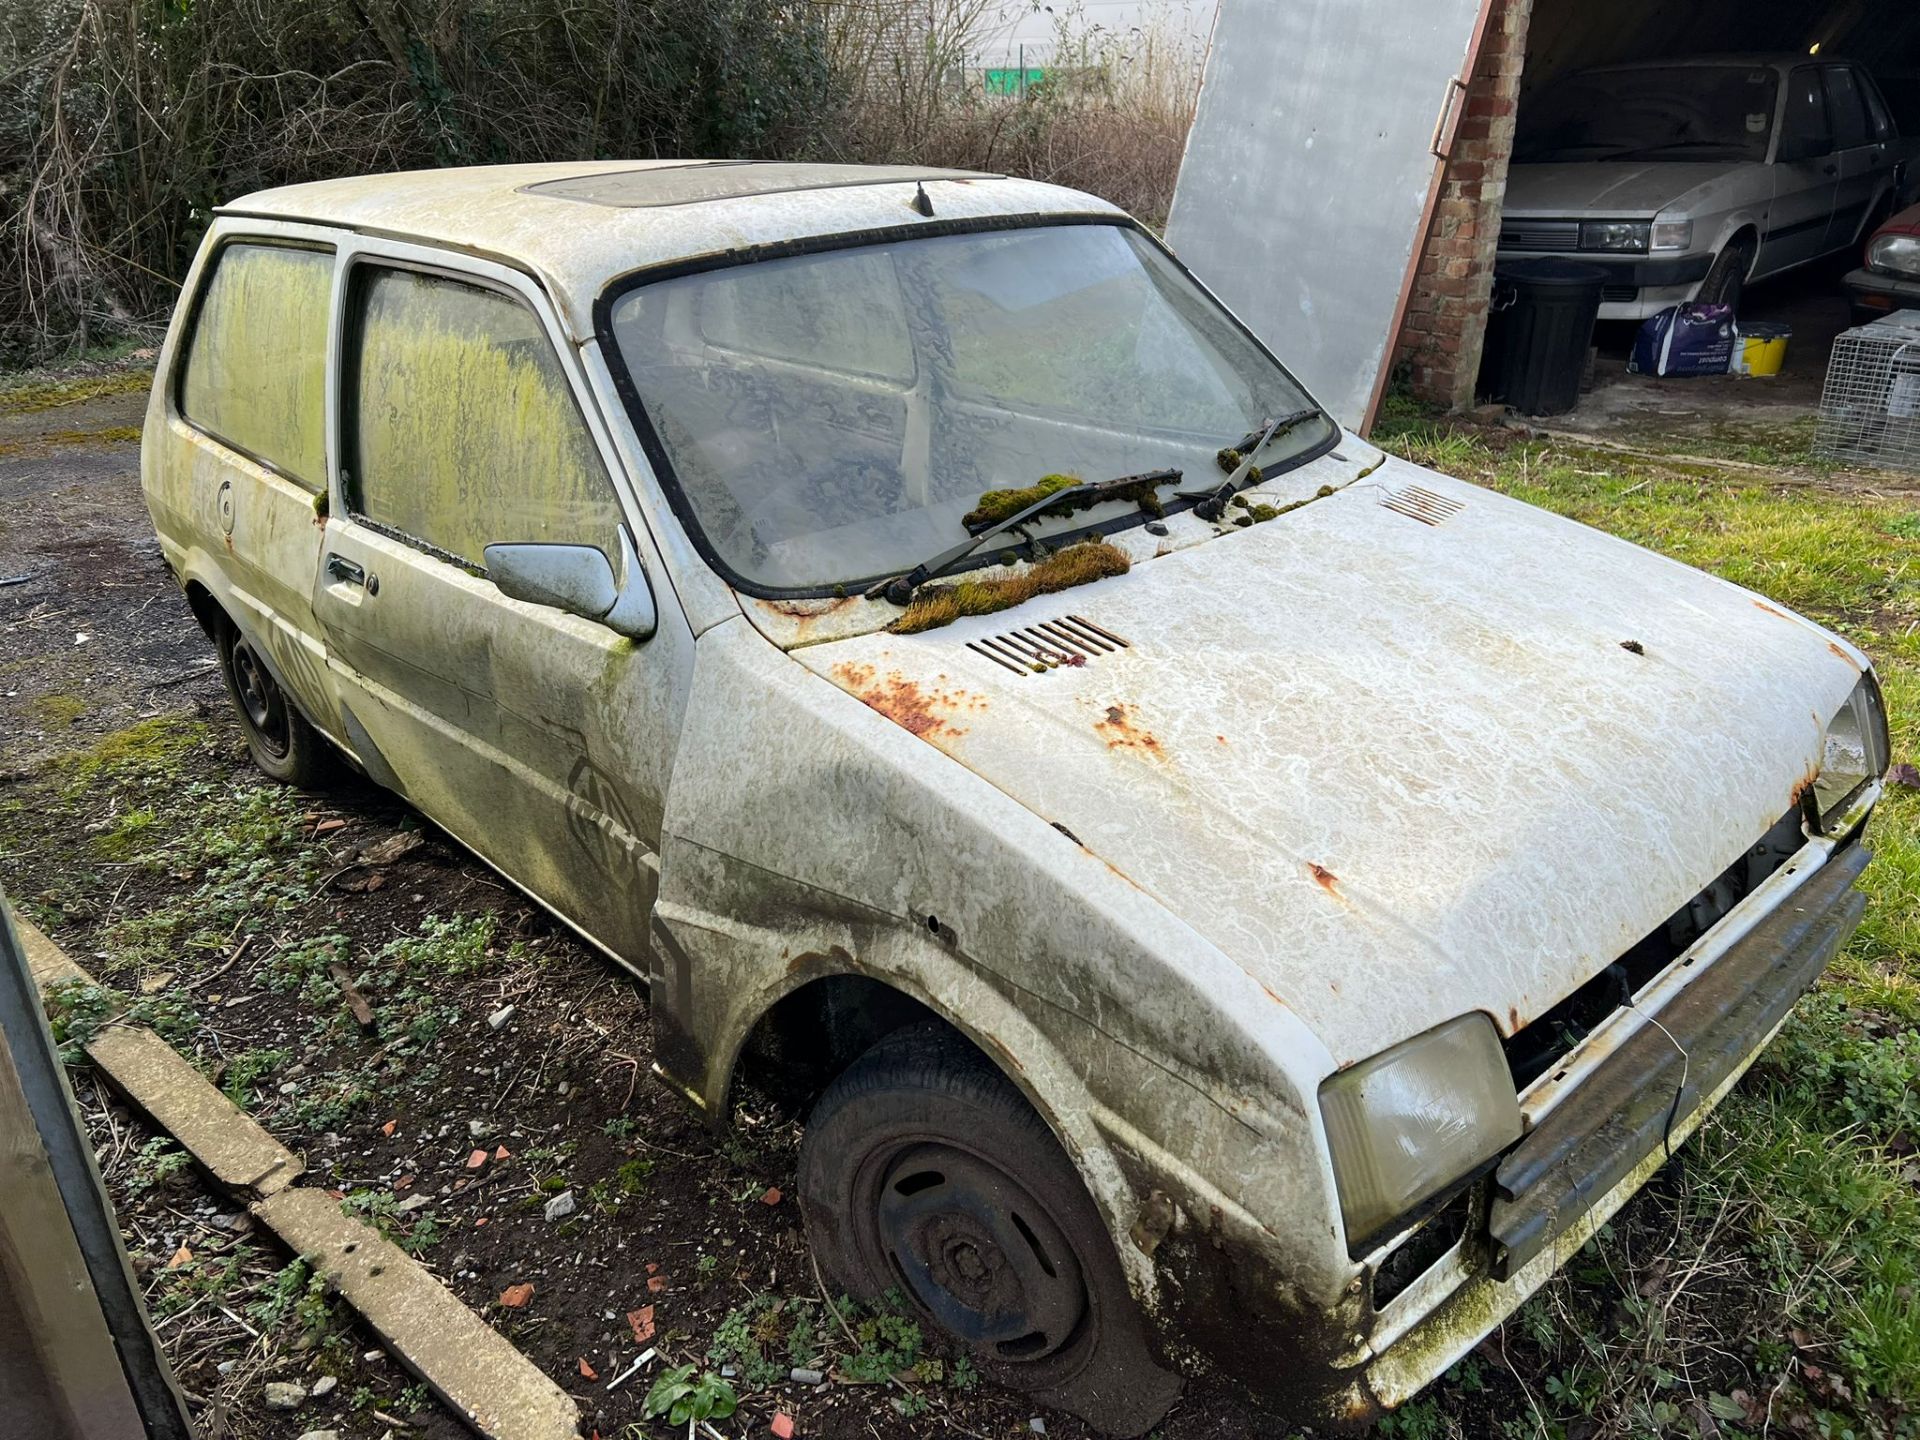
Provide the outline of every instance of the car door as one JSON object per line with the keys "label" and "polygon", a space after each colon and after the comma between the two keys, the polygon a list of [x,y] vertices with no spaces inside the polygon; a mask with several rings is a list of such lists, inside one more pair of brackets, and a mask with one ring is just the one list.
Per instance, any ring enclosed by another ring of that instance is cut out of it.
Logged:
{"label": "car door", "polygon": [[313,725],[337,734],[324,653],[311,608],[328,475],[325,439],[325,382],[335,249],[297,229],[277,233],[218,233],[195,273],[192,305],[168,382],[166,421],[146,436],[148,473],[156,478],[156,500],[180,510],[184,531],[206,546],[227,589],[218,599]]}
{"label": "car door", "polygon": [[1886,146],[1875,139],[1873,124],[1859,78],[1852,67],[1837,65],[1825,68],[1824,78],[1838,174],[1833,211],[1823,249],[1829,252],[1851,246],[1858,237],[1882,186]]}
{"label": "car door", "polygon": [[1809,261],[1824,253],[1838,182],[1838,170],[1820,65],[1795,68],[1785,81],[1781,120],[1772,167],[1773,193],[1754,274],[1769,274]]}
{"label": "car door", "polygon": [[[659,577],[658,556],[615,480],[608,438],[537,287],[507,269],[397,246],[354,253],[342,288],[336,412],[339,464],[315,602],[354,746],[375,773],[508,876],[626,963],[643,967],[667,777],[692,660],[692,638]],[[484,548],[491,543],[595,545],[629,583],[654,583],[661,628],[644,643],[560,610],[509,599],[485,575]]]}

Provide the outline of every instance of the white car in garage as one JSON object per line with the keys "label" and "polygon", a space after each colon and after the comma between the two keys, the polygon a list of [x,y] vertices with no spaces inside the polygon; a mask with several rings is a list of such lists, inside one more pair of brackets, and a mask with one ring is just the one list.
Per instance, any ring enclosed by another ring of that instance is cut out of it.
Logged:
{"label": "white car in garage", "polygon": [[1499,243],[1501,262],[1549,254],[1594,262],[1609,272],[1599,318],[1636,321],[1688,299],[1738,304],[1744,285],[1853,247],[1913,195],[1916,141],[1902,136],[1878,85],[1866,69],[1847,61],[1797,56],[1734,56],[1627,63],[1585,71],[1552,82],[1522,101]]}

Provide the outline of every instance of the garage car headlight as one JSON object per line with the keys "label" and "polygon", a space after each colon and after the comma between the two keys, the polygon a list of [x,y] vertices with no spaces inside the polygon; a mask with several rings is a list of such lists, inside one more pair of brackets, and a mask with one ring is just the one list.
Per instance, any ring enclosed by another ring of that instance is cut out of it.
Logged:
{"label": "garage car headlight", "polygon": [[1449,1022],[1332,1076],[1321,1087],[1320,1102],[1349,1243],[1355,1249],[1519,1139],[1522,1123],[1515,1088],[1495,1029],[1488,1016],[1476,1012]]}
{"label": "garage car headlight", "polygon": [[1650,249],[1656,251],[1684,251],[1692,244],[1693,224],[1691,220],[1657,221],[1651,225]]}
{"label": "garage car headlight", "polygon": [[1920,277],[1920,236],[1896,234],[1880,235],[1870,242],[1867,252],[1867,264],[1870,269],[1898,275]]}
{"label": "garage car headlight", "polygon": [[1623,252],[1643,253],[1649,250],[1651,222],[1605,221],[1590,221],[1581,223],[1579,234],[1579,248],[1584,251]]}
{"label": "garage car headlight", "polygon": [[1821,766],[1813,786],[1813,796],[1823,830],[1844,811],[1848,804],[1865,785],[1885,774],[1890,758],[1889,734],[1883,699],[1873,672],[1864,673],[1843,707],[1828,724],[1825,734]]}

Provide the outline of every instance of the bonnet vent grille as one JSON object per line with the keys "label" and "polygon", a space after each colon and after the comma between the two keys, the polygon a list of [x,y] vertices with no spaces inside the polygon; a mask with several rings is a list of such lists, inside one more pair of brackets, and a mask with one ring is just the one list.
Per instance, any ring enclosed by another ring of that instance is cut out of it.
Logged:
{"label": "bonnet vent grille", "polygon": [[1463,502],[1414,484],[1396,492],[1389,492],[1380,502],[1383,506],[1430,526],[1439,526],[1465,508]]}
{"label": "bonnet vent grille", "polygon": [[968,642],[967,648],[1018,674],[1042,673],[1062,666],[1077,667],[1129,647],[1129,642],[1080,616],[1070,615]]}

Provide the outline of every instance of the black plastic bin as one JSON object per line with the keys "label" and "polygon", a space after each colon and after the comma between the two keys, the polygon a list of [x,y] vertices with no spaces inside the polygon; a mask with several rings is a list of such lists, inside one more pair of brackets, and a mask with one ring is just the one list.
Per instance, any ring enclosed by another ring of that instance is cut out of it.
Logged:
{"label": "black plastic bin", "polygon": [[1558,415],[1576,406],[1607,271],[1598,266],[1573,260],[1543,258],[1506,263],[1496,270],[1482,375],[1488,397],[1527,415]]}

